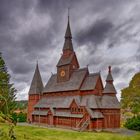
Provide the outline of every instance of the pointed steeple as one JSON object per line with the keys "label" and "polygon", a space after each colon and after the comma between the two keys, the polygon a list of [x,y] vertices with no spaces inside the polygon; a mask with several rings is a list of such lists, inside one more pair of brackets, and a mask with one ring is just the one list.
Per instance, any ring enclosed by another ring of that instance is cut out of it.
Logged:
{"label": "pointed steeple", "polygon": [[111,66],[109,66],[108,69],[108,75],[106,79],[106,82],[113,82],[113,78],[111,72]]}
{"label": "pointed steeple", "polygon": [[38,64],[38,62],[37,62],[35,71],[31,84],[29,91],[28,95],[29,94],[40,94],[42,92],[43,88],[43,84],[39,69]]}
{"label": "pointed steeple", "polygon": [[69,17],[69,13],[68,16],[68,20],[67,27],[65,35],[65,40],[63,48],[63,51],[68,50],[73,51],[72,37],[70,26]]}
{"label": "pointed steeple", "polygon": [[103,91],[103,94],[111,94],[109,93],[113,94],[116,94],[117,93],[115,88],[113,84],[113,79],[111,71],[111,66],[109,66],[108,69],[108,74],[106,79],[106,83],[105,87]]}
{"label": "pointed steeple", "polygon": [[72,39],[71,29],[70,28],[69,17],[68,15],[68,20],[66,32],[65,34],[65,38],[69,38]]}

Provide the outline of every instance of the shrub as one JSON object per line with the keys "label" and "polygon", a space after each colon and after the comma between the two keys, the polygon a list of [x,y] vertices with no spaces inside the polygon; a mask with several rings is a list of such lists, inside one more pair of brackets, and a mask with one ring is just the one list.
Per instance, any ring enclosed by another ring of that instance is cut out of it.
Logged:
{"label": "shrub", "polygon": [[127,119],[126,123],[124,125],[126,128],[134,130],[140,131],[140,116],[135,117],[134,115],[134,117]]}
{"label": "shrub", "polygon": [[25,113],[20,112],[19,114],[15,113],[12,114],[13,121],[16,122],[26,122],[27,116],[27,114]]}

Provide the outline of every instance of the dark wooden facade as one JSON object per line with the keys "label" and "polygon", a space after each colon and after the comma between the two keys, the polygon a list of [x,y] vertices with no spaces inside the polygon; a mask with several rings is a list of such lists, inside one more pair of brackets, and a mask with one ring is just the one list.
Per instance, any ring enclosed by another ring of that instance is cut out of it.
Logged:
{"label": "dark wooden facade", "polygon": [[113,80],[111,72],[111,68],[109,65],[109,69],[106,81],[105,88],[103,85],[100,73],[89,73],[88,67],[84,68],[80,68],[76,55],[73,48],[72,41],[72,37],[69,22],[68,20],[67,31],[66,29],[65,40],[63,49],[63,53],[57,65],[57,73],[52,75],[45,87],[43,85],[38,66],[37,64],[34,76],[31,85],[29,92],[28,107],[28,121],[34,123],[40,123],[51,126],[58,127],[65,127],[78,130],[90,130],[110,128],[120,128],[120,106],[116,96],[116,92],[115,88],[113,84]]}

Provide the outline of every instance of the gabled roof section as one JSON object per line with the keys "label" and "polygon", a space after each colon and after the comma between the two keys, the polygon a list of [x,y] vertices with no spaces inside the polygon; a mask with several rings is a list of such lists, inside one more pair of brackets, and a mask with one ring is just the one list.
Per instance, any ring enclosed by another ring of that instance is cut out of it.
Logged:
{"label": "gabled roof section", "polygon": [[62,55],[57,65],[57,66],[61,66],[70,64],[74,56],[74,53],[73,53],[68,57],[63,58],[65,57]]}
{"label": "gabled roof section", "polygon": [[55,92],[68,91],[79,90],[86,75],[88,71],[88,69],[86,68],[82,68],[84,69],[78,69],[74,71],[73,72],[71,76],[69,81],[61,82],[57,82],[57,76],[56,74],[52,75],[44,89],[43,92],[45,93],[49,92],[47,93]]}
{"label": "gabled roof section", "polygon": [[80,103],[80,106],[86,106],[90,108],[97,109],[95,108],[100,108],[101,107],[100,96],[92,95],[85,95],[84,97],[83,95]]}
{"label": "gabled roof section", "polygon": [[35,71],[31,84],[28,94],[38,94],[42,92],[43,88],[42,78],[41,77],[38,65],[38,63],[37,63]]}
{"label": "gabled roof section", "polygon": [[115,88],[113,84],[111,83],[106,83],[103,93],[117,93]]}
{"label": "gabled roof section", "polygon": [[64,97],[66,96],[60,96],[54,97],[50,96],[50,97],[40,99],[38,103],[33,107],[38,108],[69,108],[73,100],[76,100],[79,105],[80,102],[80,97],[78,96],[70,96]]}
{"label": "gabled roof section", "polygon": [[69,111],[56,111],[54,116],[67,117],[81,118],[83,117],[83,114],[71,114],[71,112]]}
{"label": "gabled roof section", "polygon": [[99,115],[101,118],[100,114],[99,114],[95,112],[91,112],[92,110],[93,109],[100,109],[98,108],[107,109],[105,108],[112,109],[120,109],[120,104],[116,96],[102,95],[104,96],[88,95],[82,96],[76,95],[78,96],[54,96],[56,97],[50,96],[46,98],[47,97],[45,97],[39,100],[39,102],[33,107],[36,108],[49,108],[47,109],[52,108],[52,109],[55,108],[70,108],[70,106],[73,100],[75,100],[78,105],[81,106],[85,106],[91,109],[91,110],[87,110],[90,111],[90,115],[91,114],[95,117]]}
{"label": "gabled roof section", "polygon": [[94,111],[88,107],[86,107],[86,109],[88,112],[90,116],[90,117],[94,119],[95,118],[104,118],[103,114],[101,112],[95,111]]}
{"label": "gabled roof section", "polygon": [[37,115],[46,116],[48,113],[48,111],[36,110],[35,109],[32,113],[32,115]]}
{"label": "gabled roof section", "polygon": [[102,108],[107,109],[105,108],[110,109],[108,108],[112,109],[114,108],[115,109],[120,109],[120,104],[116,96],[103,95],[101,100]]}
{"label": "gabled roof section", "polygon": [[94,74],[89,74],[84,81],[80,90],[82,91],[87,90],[94,90],[97,83],[97,81],[100,75],[100,73],[92,73]]}

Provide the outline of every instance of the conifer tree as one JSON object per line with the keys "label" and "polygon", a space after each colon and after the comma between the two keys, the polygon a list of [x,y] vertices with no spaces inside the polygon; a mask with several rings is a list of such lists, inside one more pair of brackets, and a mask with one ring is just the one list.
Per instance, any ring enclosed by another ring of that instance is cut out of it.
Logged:
{"label": "conifer tree", "polygon": [[9,113],[14,109],[15,105],[16,94],[16,90],[13,85],[13,84],[10,83],[10,76],[7,70],[7,68],[3,58],[2,57],[2,53],[0,53],[0,111],[4,113],[4,114],[8,114]]}

